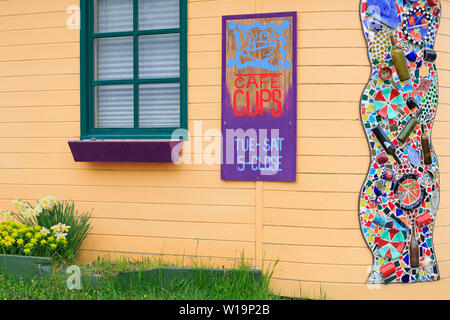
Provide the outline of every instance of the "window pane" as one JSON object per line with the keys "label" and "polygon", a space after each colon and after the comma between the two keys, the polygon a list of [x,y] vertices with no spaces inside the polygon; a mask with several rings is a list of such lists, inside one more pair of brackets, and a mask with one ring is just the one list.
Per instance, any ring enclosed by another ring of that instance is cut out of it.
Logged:
{"label": "window pane", "polygon": [[96,0],[96,19],[95,28],[96,32],[108,32],[129,31],[133,31],[133,0]]}
{"label": "window pane", "polygon": [[142,30],[160,29],[173,28],[178,28],[180,16],[179,15],[179,0],[139,0],[139,29]]}
{"label": "window pane", "polygon": [[139,92],[140,97],[139,124],[140,127],[180,127],[180,83],[171,83],[169,84],[150,84],[140,85]]}
{"label": "window pane", "polygon": [[130,128],[134,127],[134,105],[133,101],[134,94],[133,85],[107,85],[96,87],[96,128]]}
{"label": "window pane", "polygon": [[180,53],[179,34],[163,34],[161,35],[148,35],[139,37],[139,73],[140,78],[155,78],[180,77]]}
{"label": "window pane", "polygon": [[128,79],[133,79],[133,37],[112,37],[110,38],[101,38],[95,40],[96,54],[96,68],[97,66],[96,80]]}

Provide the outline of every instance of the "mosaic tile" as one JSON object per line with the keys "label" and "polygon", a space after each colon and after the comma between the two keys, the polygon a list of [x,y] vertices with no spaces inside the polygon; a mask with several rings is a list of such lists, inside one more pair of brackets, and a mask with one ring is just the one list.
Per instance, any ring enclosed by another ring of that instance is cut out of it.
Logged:
{"label": "mosaic tile", "polygon": [[373,265],[368,279],[368,283],[409,283],[439,280],[439,272],[433,244],[433,232],[439,201],[440,184],[437,158],[430,139],[438,102],[438,77],[435,64],[436,56],[434,44],[440,23],[441,6],[438,0],[419,0],[415,1],[395,0],[361,0],[361,19],[372,69],[370,78],[361,97],[361,119],[368,141],[371,157],[371,164],[360,194],[360,222],[362,233],[373,256]]}

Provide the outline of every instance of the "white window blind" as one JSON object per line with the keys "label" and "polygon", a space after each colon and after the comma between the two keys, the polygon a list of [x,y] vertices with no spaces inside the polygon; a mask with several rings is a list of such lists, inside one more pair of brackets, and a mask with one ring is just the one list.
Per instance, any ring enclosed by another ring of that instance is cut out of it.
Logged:
{"label": "white window blind", "polygon": [[179,0],[139,0],[139,29],[144,30],[161,29],[178,28],[179,26],[180,15],[179,14]]}
{"label": "white window blind", "polygon": [[102,128],[132,128],[134,124],[133,109],[134,109],[133,102],[133,85],[106,85],[104,86],[97,86],[96,91],[96,97],[97,113],[96,117],[97,127]]}
{"label": "white window blind", "polygon": [[95,46],[97,57],[97,73],[96,80],[108,80],[129,79],[133,79],[133,37],[111,37],[109,38],[100,38],[95,40]]}
{"label": "white window blind", "polygon": [[133,0],[96,0],[96,18],[97,22],[95,31],[101,33],[111,32],[128,31],[133,31]]}
{"label": "white window blind", "polygon": [[180,43],[179,34],[163,34],[161,35],[148,35],[139,37],[139,61],[140,65],[139,68],[140,78],[166,78],[168,77],[175,78],[180,76]]}
{"label": "white window blind", "polygon": [[140,127],[177,127],[180,123],[180,84],[176,83],[170,84],[147,84],[141,85],[139,90],[140,104]]}
{"label": "white window blind", "polygon": [[[137,122],[139,128],[179,127],[181,123],[180,100],[180,83],[164,83],[164,79],[171,78],[170,82],[180,78],[180,33],[171,31],[167,33],[166,29],[179,28],[180,22],[179,0],[138,0],[138,20],[139,32],[162,30],[156,34],[133,34],[133,0],[95,0],[95,32],[99,33],[94,42],[94,80],[99,81],[95,88],[95,128],[133,128]],[[162,79],[156,81],[160,83],[143,84],[139,80]],[[135,121],[135,104],[139,106],[138,110],[139,118]],[[111,32],[129,32],[129,34],[115,35]],[[134,101],[135,97],[135,89],[138,93],[138,101]],[[139,62],[134,58],[136,50]],[[130,84],[130,80],[134,80],[134,84]],[[135,66],[138,72],[134,73]]]}

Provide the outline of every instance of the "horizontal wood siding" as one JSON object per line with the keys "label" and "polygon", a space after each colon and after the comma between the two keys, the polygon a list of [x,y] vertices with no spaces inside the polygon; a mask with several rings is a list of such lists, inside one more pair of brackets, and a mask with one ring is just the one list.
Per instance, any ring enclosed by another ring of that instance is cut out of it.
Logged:
{"label": "horizontal wood siding", "polygon": [[[297,11],[299,20],[298,33],[298,155],[297,183],[231,182],[220,181],[220,165],[194,164],[74,163],[67,141],[80,138],[80,89],[79,30],[67,28],[68,6],[78,5],[78,0],[0,0],[0,209],[11,209],[11,199],[35,200],[48,195],[58,195],[75,201],[80,210],[94,209],[92,222],[94,229],[82,248],[80,261],[93,259],[100,255],[137,257],[156,256],[175,262],[232,266],[242,253],[256,266],[268,268],[279,259],[272,282],[272,289],[284,295],[346,299],[381,299],[404,298],[430,299],[449,298],[450,262],[450,2],[443,1],[443,17],[437,44],[440,91],[440,103],[433,133],[433,142],[439,156],[442,184],[441,201],[435,232],[435,244],[442,278],[439,282],[408,286],[396,285],[369,289],[365,283],[372,258],[359,229],[357,204],[359,191],[369,165],[369,151],[359,117],[359,100],[370,70],[359,18],[359,0],[294,1],[290,0],[189,0],[188,9],[189,125],[192,141],[200,141],[208,129],[220,129],[221,103],[221,15]],[[199,159],[198,150],[185,148],[184,157]],[[202,120],[202,130],[196,131],[197,120]]]}

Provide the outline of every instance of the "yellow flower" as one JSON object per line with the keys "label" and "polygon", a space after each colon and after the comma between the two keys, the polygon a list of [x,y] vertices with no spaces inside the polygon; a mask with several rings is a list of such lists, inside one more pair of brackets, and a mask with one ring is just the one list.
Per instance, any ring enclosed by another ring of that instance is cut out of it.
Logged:
{"label": "yellow flower", "polygon": [[7,231],[3,231],[2,234],[2,235],[6,237],[7,236],[9,235]]}
{"label": "yellow flower", "polygon": [[52,236],[51,235],[48,239],[48,241],[52,242],[53,241],[56,239]]}
{"label": "yellow flower", "polygon": [[49,245],[51,246],[50,247],[53,249],[55,249],[57,246],[57,244],[53,243]]}
{"label": "yellow flower", "polygon": [[26,235],[29,239],[30,238],[32,237],[32,233],[28,232],[27,231]]}
{"label": "yellow flower", "polygon": [[39,239],[33,238],[29,241],[33,244],[35,244],[38,240]]}
{"label": "yellow flower", "polygon": [[39,242],[43,245],[47,243],[48,242],[44,239],[43,239]]}
{"label": "yellow flower", "polygon": [[68,234],[62,233],[56,233],[55,236],[58,241],[62,241],[60,240],[65,241],[66,239],[66,235]]}
{"label": "yellow flower", "polygon": [[45,236],[49,234],[51,232],[49,230],[44,227],[40,230],[40,233]]}
{"label": "yellow flower", "polygon": [[35,233],[34,237],[38,239],[42,237],[42,234],[40,232],[36,232],[38,233]]}
{"label": "yellow flower", "polygon": [[28,254],[32,251],[31,250],[27,248],[28,249],[24,249],[24,253],[27,254]]}
{"label": "yellow flower", "polygon": [[22,239],[18,239],[17,242],[18,245],[22,245],[24,242],[24,240]]}

